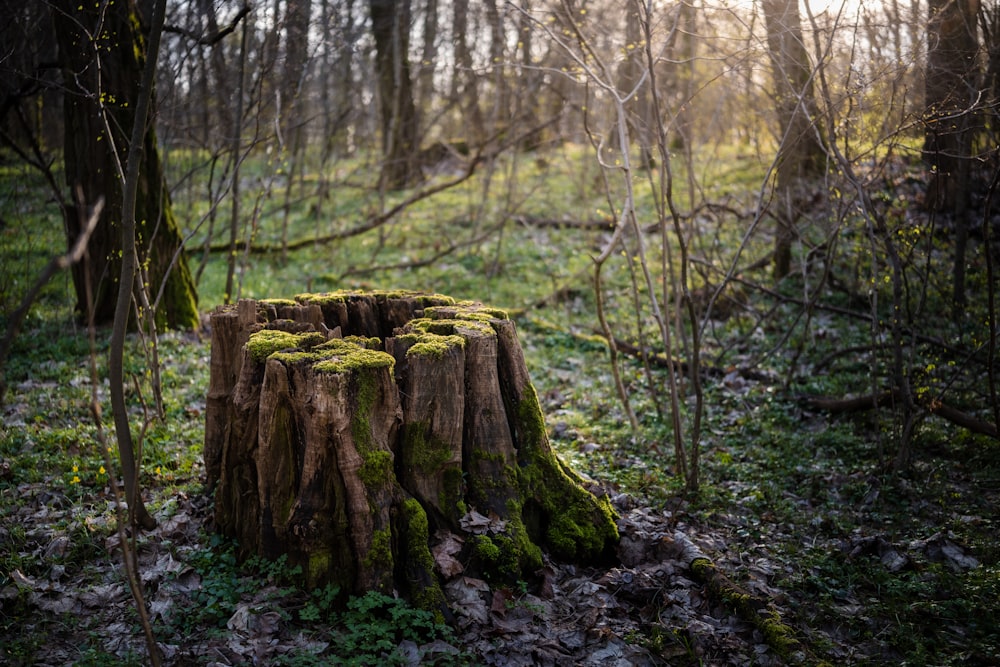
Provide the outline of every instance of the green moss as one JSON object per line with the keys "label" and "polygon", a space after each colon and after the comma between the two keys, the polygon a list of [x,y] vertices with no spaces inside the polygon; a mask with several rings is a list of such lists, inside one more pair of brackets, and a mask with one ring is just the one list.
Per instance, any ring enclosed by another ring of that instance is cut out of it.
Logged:
{"label": "green moss", "polygon": [[260,304],[278,306],[294,306],[299,305],[295,300],[282,298],[266,298],[259,301]]}
{"label": "green moss", "polygon": [[377,337],[371,337],[353,335],[347,336],[342,339],[332,339],[322,346],[330,347],[334,349],[343,342],[352,343],[362,348],[370,350],[382,350],[382,340]]}
{"label": "green moss", "polygon": [[[483,562],[485,576],[489,579],[516,580],[521,578],[524,571],[531,571],[524,560],[525,554],[516,535],[499,534],[491,536],[477,535],[473,546],[475,555]],[[537,565],[541,564],[540,551]]]}
{"label": "green moss", "polygon": [[463,472],[459,466],[448,466],[443,473],[443,485],[442,496],[439,500],[440,506],[447,512],[454,512],[455,518],[463,516],[467,513],[467,507],[464,501],[464,487]]}
{"label": "green moss", "polygon": [[384,352],[363,347],[356,342],[345,339],[332,339],[318,346],[318,349],[324,353],[325,358],[313,365],[315,371],[325,373],[343,373],[363,369],[370,369],[387,367],[391,369],[395,363],[395,359],[390,355]]}
{"label": "green moss", "polygon": [[416,356],[429,357],[435,359],[440,359],[452,349],[457,348],[464,348],[465,339],[457,335],[440,335],[428,333],[422,334],[411,334],[400,337],[413,342],[407,351],[407,357]]}
{"label": "green moss", "polygon": [[417,499],[409,498],[402,505],[407,556],[410,572],[410,592],[413,604],[418,607],[434,613],[438,622],[444,622],[442,611],[446,605],[446,600],[438,582],[433,573],[434,561],[429,548],[429,527],[426,514]]}
{"label": "green moss", "polygon": [[303,293],[294,295],[294,300],[302,304],[316,304],[321,306],[327,303],[343,303],[354,293],[341,291],[337,291],[330,293]]}
{"label": "green moss", "polygon": [[479,535],[475,537],[474,548],[476,555],[483,560],[489,563],[496,563],[500,557],[500,549],[487,535]]}
{"label": "green moss", "polygon": [[759,627],[767,643],[779,656],[787,658],[800,644],[794,637],[792,628],[782,622],[775,611],[770,614],[766,617],[762,618]]}
{"label": "green moss", "polygon": [[756,627],[763,635],[767,644],[782,658],[786,658],[799,646],[799,642],[795,639],[793,630],[782,622],[775,611],[762,616],[758,611],[760,606],[750,594],[729,581],[708,558],[701,557],[693,560],[689,566],[692,572],[699,580],[705,583],[710,593],[719,599],[742,618]]}
{"label": "green moss", "polygon": [[337,573],[331,572],[331,555],[326,549],[316,548],[309,552],[308,559],[306,577],[308,587],[316,587],[322,582],[327,581]]}
{"label": "green moss", "polygon": [[521,402],[517,407],[517,424],[519,471],[523,492],[538,502],[547,518],[547,528],[542,538],[559,558],[589,560],[602,557],[619,538],[615,512],[606,498],[597,498],[581,486],[581,480],[557,459],[556,454],[548,447],[541,410],[533,387],[529,385]]}
{"label": "green moss", "polygon": [[301,349],[287,350],[281,350],[271,354],[267,358],[279,361],[287,365],[302,363],[312,363],[326,359],[328,355],[321,353],[314,348],[305,350]]}
{"label": "green moss", "polygon": [[546,533],[546,541],[555,552],[568,559],[575,558],[578,544],[585,543],[589,537],[584,529],[565,514],[561,513],[553,517]]}
{"label": "green moss", "polygon": [[486,322],[497,319],[504,320],[509,318],[507,311],[483,305],[478,302],[465,300],[451,306],[433,307],[425,308],[425,312],[428,316],[441,315],[448,318]]}
{"label": "green moss", "polygon": [[534,572],[543,565],[543,557],[541,548],[533,542],[523,521],[522,506],[518,501],[511,499],[508,503],[508,512],[511,519],[508,525],[508,530],[513,540],[514,553],[523,571]]}
{"label": "green moss", "polygon": [[315,332],[300,333],[296,334],[275,329],[264,329],[252,334],[248,339],[247,348],[253,360],[258,363],[262,362],[276,352],[304,348],[311,348],[326,340],[322,334]]}
{"label": "green moss", "polygon": [[378,530],[374,531],[371,545],[368,552],[362,559],[362,563],[366,568],[379,567],[380,569],[391,570],[393,566],[393,557],[391,549],[391,530],[388,528]]}
{"label": "green moss", "polygon": [[381,299],[391,299],[412,298],[418,301],[422,307],[448,305],[454,305],[455,299],[449,296],[435,293],[430,293],[408,290],[376,290],[370,293]]}
{"label": "green moss", "polygon": [[351,430],[354,443],[360,455],[364,457],[375,448],[371,428],[370,418],[375,399],[375,384],[372,378],[364,373],[354,375],[357,405],[352,417]]}
{"label": "green moss", "polygon": [[427,437],[428,425],[422,421],[404,425],[402,454],[405,466],[413,468],[421,474],[428,475],[437,474],[452,458],[453,453],[449,444],[437,438]]}
{"label": "green moss", "polygon": [[359,477],[367,488],[380,488],[389,482],[392,478],[392,468],[393,458],[390,452],[382,450],[370,450],[362,454],[363,462],[359,470]]}
{"label": "green moss", "polygon": [[467,330],[486,335],[495,336],[495,332],[488,322],[489,318],[484,321],[473,319],[460,319],[456,318],[436,319],[425,317],[412,320],[407,324],[407,331],[428,334],[435,334],[439,336],[459,335],[462,330]]}
{"label": "green moss", "polygon": [[271,329],[265,329],[252,335],[247,345],[254,360],[259,362],[272,357],[288,364],[307,362],[313,362],[313,369],[318,372],[342,373],[364,368],[392,367],[396,361],[392,356],[380,350],[381,343],[377,338],[355,337],[327,340],[323,334],[315,332],[293,333]]}

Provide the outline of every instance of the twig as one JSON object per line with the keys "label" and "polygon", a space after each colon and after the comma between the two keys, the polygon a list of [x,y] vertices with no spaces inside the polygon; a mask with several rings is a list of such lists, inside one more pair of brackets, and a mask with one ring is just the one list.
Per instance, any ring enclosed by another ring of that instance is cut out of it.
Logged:
{"label": "twig", "polygon": [[100,385],[97,364],[96,329],[89,272],[84,272],[85,289],[90,353],[91,398],[90,411],[95,424],[97,441],[104,459],[110,487],[115,499],[116,524],[123,564],[127,580],[145,636],[151,662],[155,666],[159,666],[161,662],[158,646],[152,633],[152,628],[145,605],[135,548],[135,544],[130,540],[125,527],[129,524],[128,508],[122,497],[122,492],[114,473],[115,468],[111,456],[111,450],[104,431],[101,406],[97,392]]}
{"label": "twig", "polygon": [[234,31],[244,17],[250,13],[251,9],[250,4],[245,4],[232,20],[229,25],[210,34],[206,35],[200,35],[180,26],[168,25],[163,26],[163,31],[168,33],[181,35],[194,41],[196,44],[206,46],[213,46],[219,42]]}
{"label": "twig", "polygon": [[[470,179],[476,172],[479,165],[492,159],[509,147],[515,145],[526,137],[554,123],[556,118],[536,126],[506,141],[494,149],[487,151],[486,146],[493,137],[487,140],[469,160],[464,172],[452,179],[420,190],[383,212],[372,216],[358,225],[326,235],[303,238],[283,244],[258,244],[248,245],[246,251],[250,255],[271,254],[298,250],[309,246],[324,245],[363,234],[381,226],[412,205],[456,186]],[[214,253],[231,251],[230,243],[209,245],[208,251]]]}

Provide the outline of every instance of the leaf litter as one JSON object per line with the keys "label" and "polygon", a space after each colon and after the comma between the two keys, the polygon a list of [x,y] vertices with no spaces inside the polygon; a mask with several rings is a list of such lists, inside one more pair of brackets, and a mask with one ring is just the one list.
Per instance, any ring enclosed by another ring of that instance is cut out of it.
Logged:
{"label": "leaf litter", "polygon": [[[475,665],[644,665],[700,663],[707,664],[768,664],[768,647],[749,625],[706,596],[703,586],[690,577],[684,557],[693,548],[701,555],[718,543],[681,524],[670,512],[620,505],[621,563],[613,567],[581,567],[547,560],[531,590],[516,589],[465,575],[455,556],[461,549],[461,538],[446,532],[436,534],[434,553],[455,618],[456,644],[400,645],[398,653],[410,664],[430,664],[436,655],[462,652]],[[50,567],[46,576],[30,576],[15,570],[0,596],[4,606],[22,604],[30,608],[22,632],[45,626],[51,637],[31,658],[34,665],[70,665],[79,658],[83,638],[123,661],[145,653],[144,642],[135,628],[133,604],[121,572],[117,532],[104,537],[102,555],[71,572],[60,566]],[[280,590],[265,583],[239,601],[221,629],[211,633],[174,634],[160,645],[168,664],[269,664],[284,655],[325,650],[330,643],[289,621]],[[207,498],[182,496],[158,517],[158,528],[138,537],[138,552],[148,608],[155,628],[177,627],[192,612],[193,596],[205,583],[184,557],[204,545],[210,510]],[[68,539],[56,521],[70,510],[45,510],[46,492],[39,486],[23,490],[35,498],[18,510],[32,534],[31,554],[41,559],[61,549]],[[57,622],[70,614],[77,619],[73,626]],[[951,543],[942,538],[938,548],[945,554]],[[764,562],[755,569],[764,577],[768,566]],[[477,519],[485,531],[491,520]],[[624,495],[615,500],[635,504]],[[765,585],[759,592],[773,594]]]}

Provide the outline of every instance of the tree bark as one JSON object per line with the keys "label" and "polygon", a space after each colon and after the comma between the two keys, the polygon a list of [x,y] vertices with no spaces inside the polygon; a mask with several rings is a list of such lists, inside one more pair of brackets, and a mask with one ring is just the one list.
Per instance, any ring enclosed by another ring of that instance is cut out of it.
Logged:
{"label": "tree bark", "polygon": [[148,118],[135,118],[136,96],[143,67],[144,37],[133,29],[140,24],[134,2],[83,5],[65,0],[54,0],[51,10],[66,87],[64,94],[65,138],[64,153],[66,181],[75,202],[67,213],[66,227],[69,245],[73,245],[94,204],[103,197],[106,203],[89,243],[86,258],[72,269],[79,313],[84,317],[87,300],[85,291],[89,282],[94,290],[95,323],[111,323],[115,312],[122,255],[121,225],[124,169],[129,150],[142,150],[135,214],[139,264],[146,267],[153,299],[160,295],[156,311],[157,326],[192,328],[198,326],[197,293],[182,248],[182,239],[173,215],[152,123],[145,129],[141,146],[129,146],[129,137],[134,123],[147,123]]}
{"label": "tree bark", "polygon": [[776,227],[773,277],[778,281],[790,272],[792,242],[795,238],[795,224],[800,214],[803,198],[802,188],[807,179],[822,172],[824,149],[819,138],[820,134],[814,126],[816,116],[810,63],[803,39],[797,0],[762,0],[774,85],[775,105],[779,122],[780,142],[777,158],[776,197]]}
{"label": "tree bark", "polygon": [[512,581],[529,577],[542,565],[542,548],[561,558],[590,563],[612,557],[618,534],[609,502],[586,491],[580,478],[562,464],[549,446],[540,407],[528,374],[513,322],[500,311],[442,296],[407,293],[333,293],[220,307],[213,315],[212,382],[206,412],[205,456],[210,485],[216,485],[216,525],[222,532],[238,539],[245,552],[274,557],[287,553],[290,564],[302,566],[308,586],[337,585],[344,593],[397,589],[426,608],[439,609],[443,599],[428,536],[458,536],[466,546],[460,562],[477,575]]}
{"label": "tree bark", "polygon": [[932,210],[951,213],[954,217],[956,236],[953,270],[953,302],[956,318],[965,311],[965,259],[969,222],[966,218],[970,194],[970,176],[975,120],[979,105],[979,46],[977,28],[980,0],[930,0],[927,30],[928,49],[925,82],[925,137],[922,155],[930,170],[925,204]]}
{"label": "tree bark", "polygon": [[382,136],[383,163],[380,180],[382,187],[392,190],[402,189],[416,183],[420,177],[418,154],[419,142],[419,129],[409,62],[410,0],[368,0],[376,49],[376,74],[378,81],[379,102]]}
{"label": "tree bark", "polygon": [[474,66],[471,49],[468,42],[469,26],[469,0],[453,0],[452,28],[454,53],[454,64],[451,77],[450,102],[459,106],[465,126],[465,135],[469,145],[479,145],[486,136],[485,123],[480,105],[478,78]]}
{"label": "tree bark", "polygon": [[[618,122],[627,122],[630,139],[638,146],[640,152],[639,163],[643,169],[650,169],[654,166],[653,145],[655,114],[651,102],[650,80],[648,76],[643,80],[645,72],[643,17],[643,7],[640,0],[629,0],[626,4],[625,32],[626,52],[618,67],[618,83],[619,93],[624,97],[634,92],[625,105],[626,116]],[[628,151],[632,146],[621,146],[618,139],[621,135],[615,126],[611,131],[609,144],[619,151]]]}

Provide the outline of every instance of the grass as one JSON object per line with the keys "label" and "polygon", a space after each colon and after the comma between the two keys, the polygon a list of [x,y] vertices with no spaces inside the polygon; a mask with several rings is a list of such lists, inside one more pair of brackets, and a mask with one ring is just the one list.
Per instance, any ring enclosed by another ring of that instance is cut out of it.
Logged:
{"label": "grass", "polygon": [[[530,370],[546,415],[553,447],[576,469],[724,537],[718,560],[737,580],[753,578],[741,563],[766,558],[774,572],[766,584],[783,592],[784,620],[803,632],[818,653],[842,664],[960,664],[1000,653],[1000,550],[996,545],[1000,460],[996,443],[929,416],[916,429],[915,461],[903,474],[888,470],[898,441],[899,421],[891,411],[834,417],[808,411],[798,399],[803,395],[842,396],[870,388],[873,361],[867,352],[842,354],[873,339],[870,323],[819,310],[805,327],[799,307],[758,292],[749,296],[750,312],[713,325],[705,343],[707,409],[702,438],[703,490],[687,498],[674,468],[672,431],[663,406],[666,372],[627,360],[619,366],[642,430],[632,433],[613,385],[606,343],[595,338],[595,301],[590,284],[591,259],[603,239],[593,232],[518,224],[517,216],[587,220],[609,213],[583,149],[567,146],[545,160],[498,161],[495,171],[416,205],[372,234],[298,251],[284,260],[278,254],[249,256],[240,276],[242,297],[278,297],[337,288],[412,288],[483,300],[515,312]],[[72,284],[64,273],[47,285],[14,345],[6,370],[10,390],[0,433],[0,460],[10,466],[0,482],[0,589],[18,591],[15,577],[45,578],[57,567],[91,578],[113,526],[103,459],[88,406],[91,393],[86,332],[73,322]],[[209,357],[208,341],[193,334],[167,333],[160,338],[166,419],[153,421],[143,440],[143,484],[152,493],[152,511],[168,512],[177,498],[202,494],[200,453]],[[7,223],[0,235],[0,322],[8,317],[46,261],[65,247],[61,226],[39,178],[7,167],[0,176],[0,211]],[[253,594],[257,581],[273,581],[273,595],[286,589],[279,574],[261,564],[242,566],[206,536],[201,550],[178,550],[174,555],[203,578],[198,618],[187,627],[157,626],[163,639],[210,634]],[[377,616],[389,645],[409,630],[443,634],[395,602],[369,599],[352,611],[333,611],[323,592],[293,591],[287,604],[264,600],[306,633],[340,632],[345,646],[362,646],[358,619]],[[360,159],[329,174],[337,187],[318,226],[308,188],[290,210],[289,239],[350,227],[390,202],[357,185],[365,163]],[[945,386],[971,410],[982,404],[981,393],[952,348],[922,342],[906,351],[926,387]],[[37,623],[26,593],[4,596],[0,627],[5,660],[29,661],[59,619]],[[616,256],[605,273],[608,316],[622,339],[656,338],[647,313],[635,318],[627,262]],[[261,186],[278,177],[262,207],[256,241],[280,242],[283,189],[274,165],[255,160],[246,174]],[[734,159],[718,175],[714,189],[739,197],[753,188],[762,165]],[[203,312],[223,302],[226,266],[222,254],[209,255],[199,286]],[[360,270],[430,257],[446,242],[473,239],[505,217],[503,228],[423,268]],[[839,270],[866,276],[864,236],[853,226],[843,236]],[[978,569],[955,569],[923,547],[941,535],[981,561]],[[192,226],[206,207],[192,184],[174,193],[180,220]],[[706,237],[729,253],[743,231],[733,220],[715,220]],[[910,560],[895,573],[862,544],[891,544]],[[925,329],[959,345],[971,331],[928,316]],[[130,340],[126,371],[147,388],[141,345]],[[79,649],[78,664],[108,664],[114,661],[97,640]],[[19,527],[21,517],[42,511],[52,530],[39,534]],[[905,247],[946,263],[946,249],[930,241]],[[822,302],[842,308],[857,307],[845,291],[827,290]],[[930,286],[924,313],[940,310],[946,286]],[[56,557],[40,558],[56,535],[68,535],[70,545]],[[130,388],[129,403],[137,421],[150,397]],[[809,286],[794,279],[781,286],[787,297],[800,298]],[[287,664],[312,664],[313,654],[303,651],[287,656]],[[732,372],[747,365],[772,380],[748,379]],[[101,330],[97,343],[101,377],[108,333]],[[764,237],[746,251],[753,258],[767,251]],[[531,304],[568,286],[543,309]],[[105,415],[110,414],[105,385],[97,388]],[[194,165],[196,156],[176,154],[174,164]],[[642,219],[654,220],[647,196],[642,198]],[[250,187],[242,210],[252,211],[256,201]],[[886,357],[874,365],[884,377]]]}

